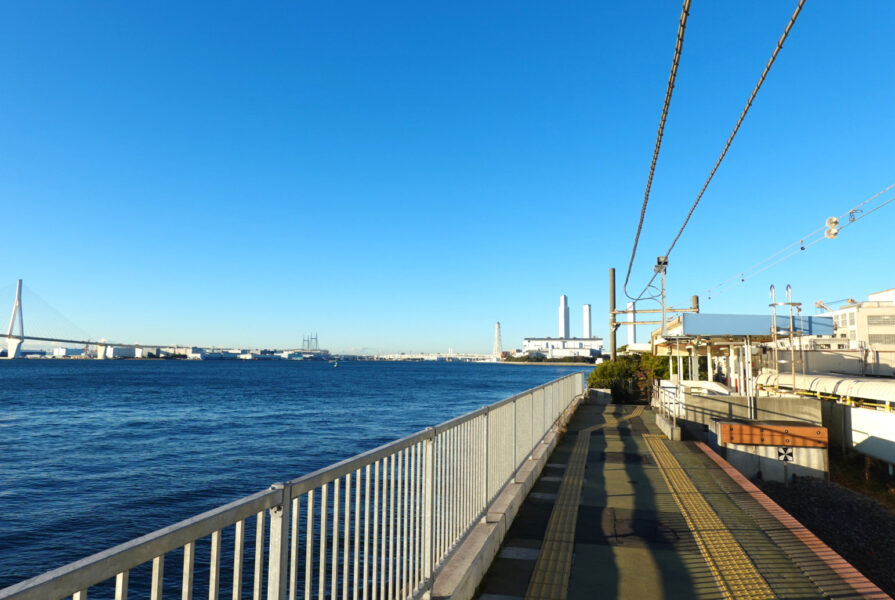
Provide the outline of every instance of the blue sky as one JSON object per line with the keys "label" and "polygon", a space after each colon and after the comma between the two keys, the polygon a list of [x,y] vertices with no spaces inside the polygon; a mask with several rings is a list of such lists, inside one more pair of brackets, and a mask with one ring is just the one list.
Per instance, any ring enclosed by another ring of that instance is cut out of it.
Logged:
{"label": "blue sky", "polygon": [[[10,306],[16,277],[78,327],[94,335],[124,341],[291,347],[316,330],[322,345],[338,351],[491,351],[494,321],[502,321],[504,348],[519,347],[524,336],[556,335],[558,297],[570,298],[573,334],[580,333],[582,303],[593,304],[595,334],[607,334],[607,269],[616,267],[621,288],[642,200],[680,14],[679,2],[262,3],[92,2],[5,3],[0,11],[0,190],[5,214],[0,283]],[[680,305],[699,293],[705,312],[765,312],[768,284],[793,285],[796,300],[840,299],[895,287],[889,262],[895,203],[785,262],[709,300],[707,291],[894,182],[895,50],[886,24],[895,22],[895,4],[880,0],[854,3],[808,2],[729,153],[669,261],[669,301]],[[797,2],[722,2],[693,1],[678,78],[630,289],[637,292],[649,279],[656,256],[665,252],[713,164]],[[36,310],[26,314],[26,329],[58,327]]]}

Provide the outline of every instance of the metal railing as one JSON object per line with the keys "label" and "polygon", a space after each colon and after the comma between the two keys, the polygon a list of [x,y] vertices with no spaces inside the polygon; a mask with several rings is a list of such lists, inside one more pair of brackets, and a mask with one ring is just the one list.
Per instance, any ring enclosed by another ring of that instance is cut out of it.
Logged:
{"label": "metal railing", "polygon": [[74,600],[86,600],[89,587],[105,585],[117,600],[127,600],[131,572],[149,577],[131,583],[154,600],[162,600],[164,587],[178,587],[181,600],[191,600],[195,587],[208,583],[201,596],[216,600],[222,593],[236,599],[394,600],[428,595],[434,576],[485,513],[489,504],[514,477],[516,471],[584,388],[583,373],[572,374],[304,476],[257,493],[1,590],[0,600],[57,599],[72,596]]}
{"label": "metal railing", "polygon": [[653,382],[651,398],[651,406],[654,408],[667,419],[671,421],[673,427],[677,427],[677,420],[681,415],[681,410],[683,406],[681,390],[679,381],[673,382],[672,385],[663,385],[667,381],[655,379]]}

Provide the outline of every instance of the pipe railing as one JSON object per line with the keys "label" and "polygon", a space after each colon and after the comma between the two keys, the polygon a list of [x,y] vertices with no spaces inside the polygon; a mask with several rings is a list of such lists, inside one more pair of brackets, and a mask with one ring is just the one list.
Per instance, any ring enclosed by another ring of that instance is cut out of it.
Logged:
{"label": "pipe railing", "polygon": [[145,576],[133,583],[154,600],[161,600],[166,587],[178,586],[181,600],[192,600],[194,589],[206,583],[200,597],[267,600],[395,600],[428,596],[435,576],[488,509],[488,505],[514,477],[517,470],[584,389],[583,373],[575,373],[287,482],[233,502],[1,590],[0,600],[61,599],[86,600],[89,587],[106,586],[117,600],[127,600],[131,572]]}
{"label": "pipe railing", "polygon": [[675,421],[682,416],[685,407],[683,401],[683,394],[679,395],[680,385],[664,386],[660,380],[654,380],[652,390],[651,405],[659,410],[660,414],[671,420]]}

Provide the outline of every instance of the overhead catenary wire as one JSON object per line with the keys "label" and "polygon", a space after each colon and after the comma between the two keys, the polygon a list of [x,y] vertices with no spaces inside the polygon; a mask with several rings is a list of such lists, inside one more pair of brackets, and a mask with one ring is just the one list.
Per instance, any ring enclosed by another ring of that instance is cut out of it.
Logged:
{"label": "overhead catenary wire", "polygon": [[[711,300],[711,294],[722,293],[742,283],[799,254],[818,243],[827,239],[822,235],[813,240],[819,233],[825,231],[826,227],[821,227],[767,257],[748,268],[710,288],[706,292]],[[841,214],[838,218],[842,224],[836,228],[840,233],[848,227],[872,214],[881,208],[895,201],[895,195],[867,211],[855,216],[859,209],[895,187],[895,182],[849,210]],[[785,253],[796,246],[799,246],[793,252]],[[847,217],[848,221],[844,222]]]}
{"label": "overhead catenary wire", "polygon": [[634,299],[626,292],[644,221],[653,179],[664,133],[664,129],[670,105],[683,46],[684,38],[691,0],[684,0],[679,21],[679,25],[671,69],[668,81],[655,144],[637,228],[635,235],[628,267],[623,288],[624,293],[630,299]]}
{"label": "overhead catenary wire", "polygon": [[[683,233],[700,201],[707,189],[730,147],[775,61],[800,13],[806,0],[800,0],[777,43],[775,48],[738,119],[720,154],[695,200],[691,206],[680,228],[664,256],[669,256]],[[658,273],[654,273],[648,284],[638,296],[640,298],[656,278]]]}
{"label": "overhead catenary wire", "polygon": [[669,255],[680,238],[689,221],[730,147],[748,112],[774,62],[799,15],[806,0],[800,0],[789,21],[748,100],[734,128],[726,142],[724,147],[701,190],[689,211],[680,229],[665,254]]}
{"label": "overhead catenary wire", "polygon": [[[806,240],[810,240],[815,236],[825,230],[825,225],[803,236],[797,240],[756,263],[705,291],[710,294],[714,290],[722,289],[732,282],[740,282],[766,270],[782,261],[777,261],[766,267],[764,265],[794,247],[799,246],[799,250],[784,258],[788,258],[808,248],[816,242],[809,242],[806,246]],[[895,187],[895,183],[893,183],[843,213],[838,217],[840,221],[855,214],[861,208]],[[848,223],[839,228],[840,231],[848,225],[881,207],[884,203],[858,218],[850,219]]]}

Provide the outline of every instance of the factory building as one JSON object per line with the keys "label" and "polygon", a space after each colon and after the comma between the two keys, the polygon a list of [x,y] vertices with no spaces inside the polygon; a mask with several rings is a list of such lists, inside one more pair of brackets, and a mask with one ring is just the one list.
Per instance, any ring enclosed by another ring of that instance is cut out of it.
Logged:
{"label": "factory building", "polygon": [[550,358],[563,358],[586,357],[596,358],[602,355],[603,339],[592,335],[591,322],[591,304],[584,304],[582,311],[582,338],[570,337],[569,311],[568,298],[564,294],[560,298],[559,313],[559,337],[555,338],[545,337],[524,338],[523,343],[522,354],[531,356],[540,355]]}
{"label": "factory building", "polygon": [[[833,318],[835,330],[832,340],[819,339],[815,341],[815,349],[850,350],[871,349],[881,351],[895,351],[895,288],[888,290],[868,295],[868,300],[864,302],[851,301],[843,307],[822,314]],[[829,308],[820,301],[818,307]]]}
{"label": "factory building", "polygon": [[83,348],[61,347],[53,348],[53,358],[60,358],[81,356],[85,353]]}

